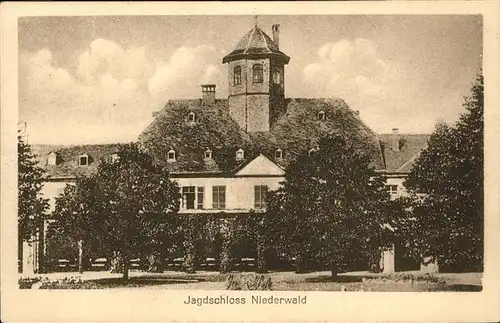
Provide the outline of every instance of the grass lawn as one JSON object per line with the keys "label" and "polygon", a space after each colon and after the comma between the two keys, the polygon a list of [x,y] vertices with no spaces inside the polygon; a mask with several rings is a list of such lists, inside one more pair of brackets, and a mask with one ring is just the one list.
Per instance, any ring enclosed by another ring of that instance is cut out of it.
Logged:
{"label": "grass lawn", "polygon": [[[445,274],[421,274],[417,272],[408,272],[391,275],[373,274],[365,272],[348,273],[339,275],[336,281],[332,281],[328,272],[317,272],[302,274],[296,274],[292,272],[272,272],[268,274],[272,281],[272,290],[287,291],[357,291],[361,290],[368,291],[396,291],[400,292],[435,291],[481,291],[481,273]],[[85,273],[81,276],[71,275],[52,277],[47,276],[37,288],[44,289],[97,289],[120,288],[175,289],[206,290],[225,290],[228,274],[220,274],[213,272],[199,272],[195,274],[187,274],[179,272],[166,272],[157,274],[137,272],[132,272],[128,281],[123,281],[119,275],[102,272],[100,273]],[[234,273],[236,277],[240,275],[253,275],[253,273]],[[30,288],[31,284],[25,284],[23,288]]]}

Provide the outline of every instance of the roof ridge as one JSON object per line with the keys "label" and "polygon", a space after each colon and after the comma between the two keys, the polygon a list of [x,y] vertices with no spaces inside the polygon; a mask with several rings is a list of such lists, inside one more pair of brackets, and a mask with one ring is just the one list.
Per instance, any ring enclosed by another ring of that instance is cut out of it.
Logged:
{"label": "roof ridge", "polygon": [[265,33],[261,30],[259,29],[261,33],[261,37],[263,38],[266,48],[270,51],[272,51],[268,43],[267,42],[265,35]]}
{"label": "roof ridge", "polygon": [[404,169],[408,164],[410,164],[419,157],[420,153],[419,151],[418,153],[411,158],[402,165],[397,169],[396,168],[396,172],[401,172],[403,168]]}
{"label": "roof ridge", "polygon": [[251,31],[249,36],[247,44],[243,52],[243,53],[247,53],[248,50],[250,46],[250,43],[252,39],[253,35],[255,31],[258,27],[256,25]]}

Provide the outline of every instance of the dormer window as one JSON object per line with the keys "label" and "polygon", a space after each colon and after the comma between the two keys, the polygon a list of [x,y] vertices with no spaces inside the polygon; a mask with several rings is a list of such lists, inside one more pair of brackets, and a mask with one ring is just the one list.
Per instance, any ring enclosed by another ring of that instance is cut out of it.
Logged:
{"label": "dormer window", "polygon": [[167,155],[167,161],[170,162],[175,162],[176,160],[176,152],[174,150],[170,150]]}
{"label": "dormer window", "polygon": [[244,150],[240,148],[236,153],[236,160],[243,160],[244,158]]}
{"label": "dormer window", "polygon": [[318,120],[324,120],[326,119],[326,115],[324,111],[320,111],[319,113],[318,111]]}
{"label": "dormer window", "polygon": [[212,159],[212,151],[210,149],[206,149],[204,153],[204,158],[207,159]]}
{"label": "dormer window", "polygon": [[253,65],[253,83],[263,83],[263,68],[262,64],[257,64]]}
{"label": "dormer window", "polygon": [[194,112],[190,112],[188,115],[188,122],[195,122],[196,120],[196,116]]}
{"label": "dormer window", "polygon": [[47,156],[47,165],[57,165],[57,154],[54,152],[50,152]]}
{"label": "dormer window", "polygon": [[275,152],[275,158],[278,159],[282,159],[283,155],[283,153],[281,149],[277,149]]}
{"label": "dormer window", "polygon": [[87,154],[83,154],[78,157],[78,162],[79,166],[87,166],[89,163],[89,156]]}
{"label": "dormer window", "polygon": [[119,155],[116,153],[114,153],[110,155],[109,159],[111,163],[114,163],[118,161],[119,159]]}
{"label": "dormer window", "polygon": [[241,84],[241,66],[235,66],[233,72],[234,81],[234,85],[238,85]]}

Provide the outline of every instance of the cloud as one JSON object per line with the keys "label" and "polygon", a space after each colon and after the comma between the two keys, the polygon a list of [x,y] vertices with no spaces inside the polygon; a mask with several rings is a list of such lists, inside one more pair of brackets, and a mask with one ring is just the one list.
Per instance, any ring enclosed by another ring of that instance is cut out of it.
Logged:
{"label": "cloud", "polygon": [[123,48],[115,42],[99,38],[95,40],[90,44],[90,48],[84,52],[79,57],[79,64],[77,70],[78,76],[87,82],[93,82],[97,78],[104,73],[108,73],[114,77],[121,79],[137,79],[144,78],[150,71],[151,67],[147,60],[145,47],[134,47],[127,49]]}
{"label": "cloud", "polygon": [[306,81],[313,88],[317,95],[338,96],[343,98],[361,110],[369,108],[379,100],[385,98],[390,94],[392,85],[398,82],[400,74],[395,66],[381,58],[377,51],[376,46],[368,39],[344,40],[336,42],[329,42],[320,47],[318,54],[318,61],[305,67],[303,72]]}
{"label": "cloud", "polygon": [[[133,136],[150,120],[151,112],[150,100],[144,86],[148,76],[142,71],[149,70],[144,48],[135,48],[125,49],[113,42],[98,38],[90,44],[89,49],[79,55],[75,71],[58,66],[53,54],[49,49],[43,49],[33,52],[25,52],[20,54],[19,90],[20,118],[28,122],[31,142],[56,143],[78,143],[98,141],[125,141],[134,140]],[[128,137],[123,133],[122,129],[128,129]]]}
{"label": "cloud", "polygon": [[200,85],[204,83],[216,84],[218,89],[225,88],[224,83],[223,71],[220,66],[220,59],[223,55],[222,52],[211,46],[203,45],[193,47],[180,47],[174,52],[168,61],[162,61],[158,63],[152,76],[149,80],[148,87],[150,93],[156,97],[171,98],[180,98],[199,97]]}
{"label": "cloud", "polygon": [[181,47],[174,51],[167,61],[152,62],[148,55],[146,47],[134,47],[126,48],[115,42],[101,38],[92,41],[84,51],[76,54],[75,69],[58,66],[56,55],[46,48],[33,52],[21,52],[19,58],[19,92],[20,118],[28,122],[30,131],[30,141],[34,143],[70,143],[128,141],[136,140],[137,136],[151,120],[151,112],[162,107],[169,98],[201,97],[200,83],[213,83],[221,87],[225,79],[219,64],[221,53],[211,46]]}
{"label": "cloud", "polygon": [[371,40],[358,38],[354,40],[343,39],[337,42],[328,42],[320,47],[315,61],[303,68],[304,85],[312,96],[323,97],[339,97],[346,101],[352,109],[360,111],[361,119],[376,132],[389,132],[393,127],[397,127],[406,132],[412,132],[431,131],[435,121],[428,118],[428,114],[434,107],[419,105],[419,102],[423,102],[422,80],[402,63],[385,59]]}

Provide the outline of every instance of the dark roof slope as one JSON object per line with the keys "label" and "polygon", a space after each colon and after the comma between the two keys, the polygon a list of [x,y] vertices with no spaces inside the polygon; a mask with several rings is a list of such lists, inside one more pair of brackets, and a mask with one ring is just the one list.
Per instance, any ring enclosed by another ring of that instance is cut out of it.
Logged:
{"label": "dark roof slope", "polygon": [[[218,100],[213,104],[208,104],[199,99],[195,100],[170,100],[152,122],[139,136],[139,142],[156,160],[168,170],[175,173],[224,173],[231,172],[252,160],[261,153],[284,168],[301,153],[313,148],[321,137],[327,134],[343,134],[353,139],[359,149],[368,149],[373,156],[374,165],[378,169],[393,172],[409,172],[418,153],[427,146],[428,135],[400,134],[400,152],[391,150],[392,134],[382,134],[378,136],[362,123],[357,115],[341,99],[286,99],[286,113],[279,118],[269,132],[245,133],[229,115],[227,100]],[[33,145],[32,150],[38,157],[39,165],[47,171],[45,176],[50,178],[73,177],[79,174],[88,174],[96,171],[99,161],[118,151],[120,144],[102,144],[98,145],[64,146],[56,145]],[[47,155],[51,152],[57,152],[58,162],[56,166],[47,165]],[[78,156],[88,153],[91,163],[87,166],[78,166]],[[176,150],[176,162],[167,162],[167,156],[170,149]],[[245,151],[244,160],[237,161],[235,157],[239,148]],[[204,153],[207,148],[212,151],[212,159],[204,159]],[[195,112],[195,122],[189,122],[187,118],[189,112]],[[318,120],[318,114],[321,110],[326,113],[326,120]],[[283,153],[283,158],[275,159],[275,152],[279,148]]]}
{"label": "dark roof slope", "polygon": [[253,56],[274,56],[283,59],[287,64],[290,59],[287,55],[280,51],[278,47],[269,36],[258,27],[254,25],[254,28],[247,33],[238,43],[235,49],[229,54],[223,58],[223,63],[244,57]]}
{"label": "dark roof slope", "polygon": [[[89,174],[97,171],[96,170],[100,160],[109,156],[118,151],[119,144],[98,144],[94,145],[65,146],[57,145],[32,145],[32,151],[37,155],[38,165],[46,170],[44,177],[49,178],[56,178],[73,177],[77,175]],[[57,165],[47,165],[47,155],[51,152],[55,152],[57,155]],[[78,163],[78,157],[86,153],[89,157],[89,164],[86,166],[80,166]]]}
{"label": "dark roof slope", "polygon": [[393,134],[380,134],[379,136],[384,152],[385,162],[387,171],[392,172],[409,172],[420,152],[427,147],[427,143],[430,135],[426,134],[399,134],[400,141],[399,142],[400,151],[392,151],[392,142]]}
{"label": "dark roof slope", "polygon": [[[163,110],[157,114],[155,119],[139,136],[139,142],[157,161],[173,172],[231,172],[242,163],[255,158],[260,152],[284,168],[301,153],[315,147],[320,138],[327,134],[341,133],[353,139],[359,149],[367,149],[374,155],[374,165],[380,169],[384,168],[383,160],[376,134],[364,125],[344,101],[337,99],[286,99],[286,112],[272,127],[269,132],[255,133],[245,133],[229,115],[227,100],[217,100],[215,104],[208,104],[200,100],[187,100],[169,101]],[[177,161],[167,162],[167,153],[172,149],[176,152]],[[245,151],[245,159],[237,162],[235,156],[240,147]],[[212,151],[213,160],[205,160],[203,152],[208,148]],[[279,147],[283,152],[283,158],[277,160],[274,153]],[[190,112],[195,112],[196,122],[188,122],[187,117]],[[318,111],[326,112],[326,120],[318,120]]]}

